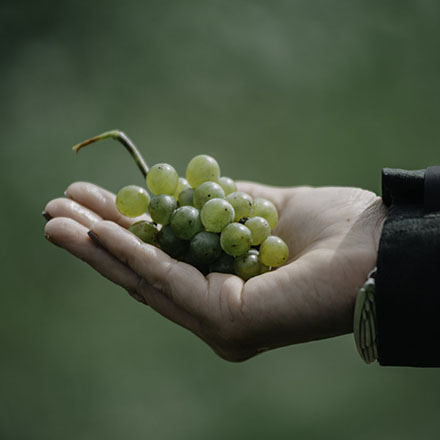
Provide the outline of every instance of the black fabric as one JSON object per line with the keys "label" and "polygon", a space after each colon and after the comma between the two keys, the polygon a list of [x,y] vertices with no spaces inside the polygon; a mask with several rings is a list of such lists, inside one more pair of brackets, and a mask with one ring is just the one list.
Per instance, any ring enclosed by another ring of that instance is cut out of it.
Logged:
{"label": "black fabric", "polygon": [[389,209],[381,237],[378,254],[376,281],[376,294],[379,364],[384,365],[432,367],[440,367],[440,211],[436,208],[440,206],[440,168],[434,170],[433,179],[427,182],[427,206],[425,206],[425,170],[409,171],[387,168],[382,171],[382,181],[383,199]]}
{"label": "black fabric", "polygon": [[424,186],[424,207],[426,212],[440,211],[440,196],[439,198],[440,190],[440,166],[432,166],[428,167],[425,173]]}

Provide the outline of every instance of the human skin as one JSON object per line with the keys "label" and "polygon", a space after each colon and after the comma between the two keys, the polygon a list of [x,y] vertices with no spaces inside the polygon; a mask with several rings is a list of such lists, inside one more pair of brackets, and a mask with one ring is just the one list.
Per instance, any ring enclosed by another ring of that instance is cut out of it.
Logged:
{"label": "human skin", "polygon": [[286,242],[290,250],[290,257],[285,265],[275,270],[253,278],[245,282],[235,275],[214,273],[205,276],[192,266],[173,259],[159,249],[144,243],[126,229],[133,223],[143,218],[130,219],[120,215],[115,206],[115,195],[91,183],[75,182],[66,191],[66,197],[51,200],[45,208],[46,218],[50,219],[45,227],[45,235],[48,240],[86,262],[104,276],[127,290],[132,297],[200,337],[223,359],[234,362],[243,361],[265,351],[279,347],[346,334],[352,331],[353,311],[357,292],[376,263],[378,245],[386,213],[382,199],[370,191],[348,187],[303,187],[279,188],[248,182],[238,182],[238,189],[256,197],[267,198],[275,204],[279,212],[279,221],[273,232]]}

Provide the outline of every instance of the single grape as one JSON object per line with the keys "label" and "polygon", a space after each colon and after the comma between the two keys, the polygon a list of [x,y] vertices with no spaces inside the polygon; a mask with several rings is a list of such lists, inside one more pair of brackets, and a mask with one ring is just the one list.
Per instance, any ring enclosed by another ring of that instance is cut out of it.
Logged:
{"label": "single grape", "polygon": [[[261,258],[259,256],[260,261],[260,265],[261,269],[260,274],[262,274],[270,271],[272,269],[268,266],[267,266],[261,262]],[[254,254],[258,256],[260,255],[260,253],[257,249],[253,248],[252,248],[247,252]]]}
{"label": "single grape", "polygon": [[219,198],[215,198],[206,202],[203,207],[200,214],[202,223],[206,230],[212,232],[221,232],[223,228],[234,220],[234,210],[231,204],[225,200]]}
{"label": "single grape", "polygon": [[254,201],[254,209],[253,216],[259,216],[264,218],[268,221],[271,228],[272,229],[275,227],[278,221],[278,212],[274,204],[268,200],[263,198],[256,198]]}
{"label": "single grape", "polygon": [[272,269],[271,268],[270,266],[267,266],[261,262],[261,257],[260,260],[261,270],[260,274],[263,274],[268,272]]}
{"label": "single grape", "polygon": [[241,255],[245,253],[250,249],[252,240],[252,236],[251,232],[247,227],[242,224],[238,223],[231,223],[224,228],[221,234],[220,239],[221,246],[224,251],[228,254],[233,256],[237,256]]}
{"label": "single grape", "polygon": [[251,230],[252,236],[252,245],[256,246],[262,243],[270,234],[271,228],[267,220],[262,217],[256,216],[250,218],[245,222],[245,226],[246,226]]}
{"label": "single grape", "polygon": [[223,190],[220,185],[214,182],[210,181],[209,182],[205,182],[196,188],[194,194],[193,199],[193,203],[196,208],[201,209],[206,202],[211,199],[216,198],[220,198],[224,199],[225,195]]}
{"label": "single grape", "polygon": [[187,251],[189,242],[184,240],[179,239],[174,233],[169,225],[167,225],[162,227],[162,228],[157,235],[157,242],[160,248],[169,255],[174,258],[179,259],[183,258]]}
{"label": "single grape", "polygon": [[184,262],[193,266],[199,270],[203,275],[207,275],[210,271],[209,270],[209,266],[206,264],[202,263],[198,263],[194,258],[191,251],[189,249],[185,255],[183,259]]}
{"label": "single grape", "polygon": [[274,267],[278,267],[284,264],[287,260],[289,256],[289,250],[287,244],[280,238],[276,236],[271,235],[261,244],[260,249],[260,259],[265,265]]}
{"label": "single grape", "polygon": [[232,193],[237,191],[237,186],[233,179],[223,176],[219,178],[218,182],[221,187],[222,187],[224,191],[226,196]]}
{"label": "single grape", "polygon": [[252,197],[247,194],[243,192],[233,192],[226,197],[226,199],[233,207],[235,211],[235,216],[234,221],[238,222],[240,219],[248,217],[252,215],[253,211],[253,202]]}
{"label": "single grape", "polygon": [[174,195],[174,197],[177,201],[179,196],[179,195],[184,189],[189,188],[190,188],[190,186],[187,180],[188,179],[182,178],[184,177],[180,177],[178,178],[178,182]]}
{"label": "single grape", "polygon": [[116,197],[116,206],[120,213],[128,217],[136,217],[146,213],[148,206],[150,202],[150,197],[146,190],[138,186],[134,185],[130,185],[122,188],[118,193]]}
{"label": "single grape", "polygon": [[232,274],[234,273],[234,264],[235,258],[229,255],[222,251],[220,257],[211,264],[210,264],[209,268],[209,272],[227,273]]}
{"label": "single grape", "polygon": [[154,222],[164,225],[168,225],[170,222],[171,216],[174,211],[177,207],[177,203],[173,197],[168,195],[163,194],[161,195],[157,195],[152,197],[149,208],[149,212],[151,217]]}
{"label": "single grape", "polygon": [[189,240],[194,237],[194,235],[203,230],[203,227],[200,219],[200,215],[199,211],[195,208],[190,206],[184,206],[175,210],[171,217],[170,225],[173,231],[178,238]]}
{"label": "single grape", "polygon": [[190,243],[190,249],[191,255],[197,263],[210,264],[217,260],[221,254],[222,250],[221,249],[219,235],[211,232],[203,231],[194,236]]}
{"label": "single grape", "polygon": [[188,164],[186,171],[186,177],[190,185],[194,188],[196,188],[204,182],[210,181],[217,182],[220,176],[220,168],[216,160],[210,156],[206,155],[198,155],[193,158]]}
{"label": "single grape", "polygon": [[171,165],[164,163],[156,164],[149,169],[146,179],[147,185],[151,192],[156,195],[163,194],[174,195],[178,184],[178,175],[175,169]]}
{"label": "single grape", "polygon": [[180,193],[178,197],[179,206],[194,206],[193,203],[193,198],[195,190],[192,188],[184,188]]}
{"label": "single grape", "polygon": [[157,243],[157,239],[158,229],[153,223],[143,220],[135,223],[131,225],[128,229],[130,231],[143,241],[149,244],[155,245]]}
{"label": "single grape", "polygon": [[264,266],[261,262],[257,253],[251,252],[250,251],[240,256],[235,259],[234,266],[235,273],[244,280],[246,281],[252,277],[262,274],[262,266]]}

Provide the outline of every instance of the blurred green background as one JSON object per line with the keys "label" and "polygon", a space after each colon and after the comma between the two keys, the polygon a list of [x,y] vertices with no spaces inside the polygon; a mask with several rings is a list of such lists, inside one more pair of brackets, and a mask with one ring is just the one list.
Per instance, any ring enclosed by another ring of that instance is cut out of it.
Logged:
{"label": "blurred green background", "polygon": [[440,426],[440,374],[435,370],[364,366],[357,354],[351,335],[272,351],[239,365],[225,362],[191,334],[130,299],[125,292],[44,239],[41,212],[47,200],[60,196],[72,181],[89,180],[115,191],[129,183],[142,184],[142,177],[125,151],[111,140],[74,158],[71,145],[113,127],[125,130],[138,145],[150,163],[169,161],[182,173],[188,160],[198,152],[216,156],[225,175],[280,185],[355,185],[380,192],[380,169],[385,166],[415,169],[438,163],[440,75],[440,3],[434,0],[392,1],[244,1],[177,0],[147,1],[0,1],[2,62],[0,66],[1,120],[0,177],[2,185],[1,254],[3,284],[0,299],[0,439],[8,439],[265,439],[269,438],[330,439],[437,439]]}

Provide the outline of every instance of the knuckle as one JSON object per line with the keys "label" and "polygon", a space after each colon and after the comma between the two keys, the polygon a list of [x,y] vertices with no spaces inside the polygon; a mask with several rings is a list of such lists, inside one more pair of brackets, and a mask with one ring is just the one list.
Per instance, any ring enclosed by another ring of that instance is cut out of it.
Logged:
{"label": "knuckle", "polygon": [[137,290],[130,289],[126,289],[128,293],[132,298],[141,303],[145,305],[148,305],[148,303],[145,298],[145,297],[140,294],[139,294]]}
{"label": "knuckle", "polygon": [[246,355],[239,353],[225,353],[221,354],[217,353],[222,359],[228,362],[233,363],[242,363],[254,356],[252,355]]}
{"label": "knuckle", "polygon": [[256,353],[252,346],[250,337],[246,329],[238,323],[230,324],[232,323],[225,323],[224,325],[217,329],[211,346],[217,354],[223,359],[230,362],[242,362],[254,356]]}
{"label": "knuckle", "polygon": [[237,341],[232,341],[222,341],[216,344],[212,347],[216,354],[222,359],[232,363],[240,363],[245,361],[249,359],[257,354],[245,341],[241,342]]}

